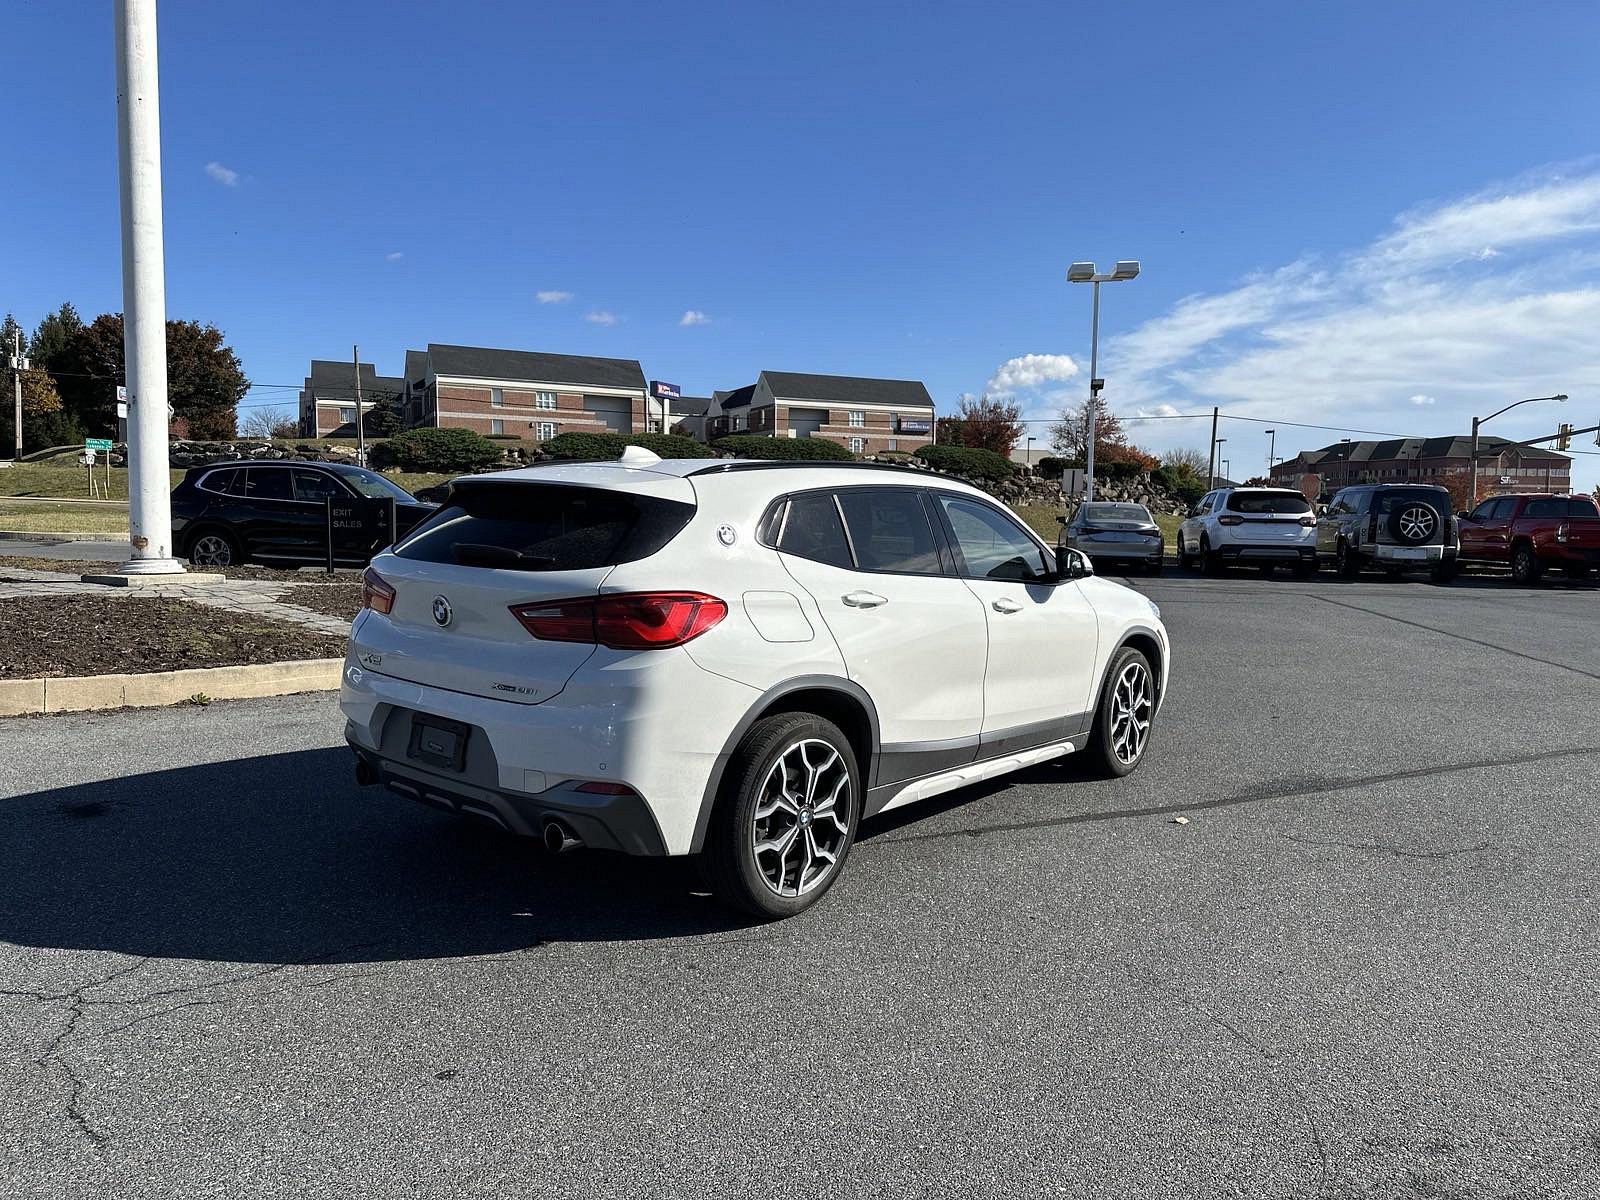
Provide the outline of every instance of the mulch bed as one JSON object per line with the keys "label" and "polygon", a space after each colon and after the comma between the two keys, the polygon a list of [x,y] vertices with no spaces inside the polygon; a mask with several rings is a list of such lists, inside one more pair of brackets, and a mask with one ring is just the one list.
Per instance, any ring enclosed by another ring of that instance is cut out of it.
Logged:
{"label": "mulch bed", "polygon": [[63,595],[12,598],[0,603],[0,678],[10,679],[146,672],[341,657],[345,650],[345,639],[328,636],[273,618],[237,614],[185,601],[135,596]]}
{"label": "mulch bed", "polygon": [[333,583],[311,583],[287,589],[279,598],[280,602],[306,608],[318,613],[353,620],[361,605],[361,587],[359,581],[337,581]]}

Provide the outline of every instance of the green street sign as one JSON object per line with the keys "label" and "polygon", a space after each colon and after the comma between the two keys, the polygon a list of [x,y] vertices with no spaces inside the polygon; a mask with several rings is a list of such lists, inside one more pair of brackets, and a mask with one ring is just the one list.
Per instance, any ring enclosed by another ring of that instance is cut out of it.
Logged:
{"label": "green street sign", "polygon": [[112,439],[86,438],[84,442],[85,448],[89,450],[104,451],[110,451],[113,447]]}

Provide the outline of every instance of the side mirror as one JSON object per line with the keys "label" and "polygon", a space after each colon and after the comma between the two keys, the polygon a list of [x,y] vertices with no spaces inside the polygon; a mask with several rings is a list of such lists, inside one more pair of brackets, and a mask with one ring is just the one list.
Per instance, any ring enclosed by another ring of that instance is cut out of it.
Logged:
{"label": "side mirror", "polygon": [[1069,521],[1065,514],[1057,514],[1055,519],[1058,524],[1065,525]]}
{"label": "side mirror", "polygon": [[1459,519],[1470,519],[1470,513],[1466,510],[1461,510],[1456,513],[1456,517]]}
{"label": "side mirror", "polygon": [[1094,572],[1089,556],[1081,551],[1073,548],[1065,548],[1060,551],[1058,558],[1058,574],[1061,580],[1070,580],[1092,576]]}
{"label": "side mirror", "polygon": [[1318,504],[1316,511],[1317,516],[1321,517],[1326,516],[1329,510],[1329,506],[1326,504]]}

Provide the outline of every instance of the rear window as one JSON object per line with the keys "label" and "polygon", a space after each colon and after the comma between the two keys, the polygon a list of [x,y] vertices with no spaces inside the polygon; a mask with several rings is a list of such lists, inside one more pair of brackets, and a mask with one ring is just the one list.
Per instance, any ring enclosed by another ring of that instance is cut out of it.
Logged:
{"label": "rear window", "polygon": [[1270,514],[1303,515],[1311,511],[1310,502],[1301,494],[1289,492],[1241,493],[1235,492],[1229,494],[1226,507],[1229,511],[1251,514]]}
{"label": "rear window", "polygon": [[1527,517],[1593,517],[1600,515],[1593,501],[1582,497],[1551,497],[1531,500],[1527,504],[1523,515]]}
{"label": "rear window", "polygon": [[1600,510],[1592,499],[1575,497],[1569,500],[1569,515],[1575,517],[1593,517],[1600,516]]}
{"label": "rear window", "polygon": [[1090,503],[1085,505],[1083,514],[1086,521],[1109,520],[1149,522],[1151,518],[1148,512],[1142,505],[1115,503]]}
{"label": "rear window", "polygon": [[398,556],[414,560],[526,571],[567,571],[609,566],[645,558],[661,549],[687,525],[695,510],[692,504],[609,490],[533,483],[456,484],[447,505],[423,523],[395,549]]}

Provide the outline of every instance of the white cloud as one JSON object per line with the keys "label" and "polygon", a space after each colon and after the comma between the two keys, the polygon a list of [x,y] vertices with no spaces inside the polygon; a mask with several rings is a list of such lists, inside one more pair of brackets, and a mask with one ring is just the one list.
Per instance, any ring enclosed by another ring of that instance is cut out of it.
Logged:
{"label": "white cloud", "polygon": [[1069,355],[1031,353],[1009,359],[1000,365],[988,382],[986,390],[992,395],[1009,396],[1021,390],[1033,390],[1048,382],[1068,380],[1078,374],[1079,366]]}
{"label": "white cloud", "polygon": [[[1586,175],[1536,178],[1404,214],[1366,245],[1260,272],[1222,291],[1179,299],[1164,313],[1121,335],[1101,339],[1107,400],[1121,414],[1157,415],[1166,407],[1205,414],[1205,420],[1154,420],[1140,426],[1140,441],[1154,449],[1205,444],[1212,405],[1224,408],[1224,437],[1247,438],[1246,426],[1227,423],[1227,414],[1338,427],[1327,431],[1278,428],[1279,451],[1317,447],[1366,429],[1398,434],[1460,433],[1472,419],[1521,397],[1561,392],[1577,395],[1600,391],[1600,360],[1593,352],[1595,330],[1600,328],[1600,169]],[[1529,405],[1499,418],[1493,431],[1503,436],[1532,437],[1555,429],[1554,406]],[[1589,487],[1600,474],[1600,458],[1576,458],[1575,482]]]}
{"label": "white cloud", "polygon": [[239,173],[216,161],[210,161],[205,164],[204,169],[205,174],[214,181],[226,187],[237,187],[240,178]]}
{"label": "white cloud", "polygon": [[710,319],[704,312],[697,310],[688,310],[683,314],[678,323],[681,326],[695,326],[709,323]]}
{"label": "white cloud", "polygon": [[389,262],[397,262],[401,260],[405,257],[404,252],[398,251],[393,251],[385,254],[385,260]]}
{"label": "white cloud", "polygon": [[572,299],[574,294],[570,291],[556,290],[541,290],[536,293],[537,303],[544,304],[562,303]]}
{"label": "white cloud", "polygon": [[613,326],[617,324],[619,319],[614,313],[604,310],[597,310],[586,313],[585,320],[591,323],[604,326]]}

